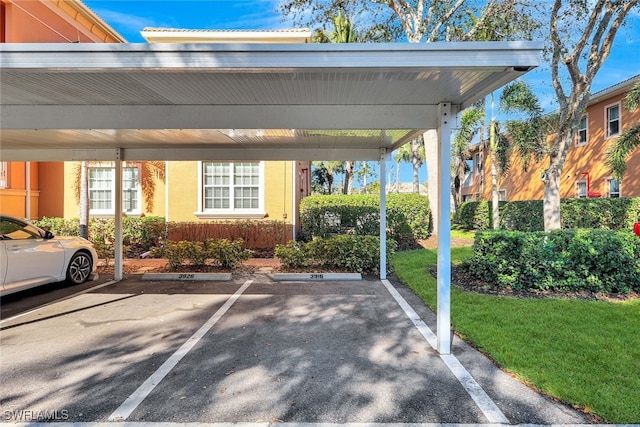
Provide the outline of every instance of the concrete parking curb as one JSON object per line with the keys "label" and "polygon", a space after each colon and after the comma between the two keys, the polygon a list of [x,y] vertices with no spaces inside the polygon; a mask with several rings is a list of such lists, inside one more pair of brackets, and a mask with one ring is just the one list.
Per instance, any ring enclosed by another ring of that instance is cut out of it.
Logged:
{"label": "concrete parking curb", "polygon": [[144,273],[141,280],[160,281],[228,281],[232,280],[232,273]]}
{"label": "concrete parking curb", "polygon": [[349,281],[362,280],[362,275],[359,273],[274,273],[271,278],[275,281]]}

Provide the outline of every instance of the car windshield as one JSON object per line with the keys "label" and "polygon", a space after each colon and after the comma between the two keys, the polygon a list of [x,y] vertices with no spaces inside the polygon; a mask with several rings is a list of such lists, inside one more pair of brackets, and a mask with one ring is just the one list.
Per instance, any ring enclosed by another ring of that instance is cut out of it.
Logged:
{"label": "car windshield", "polygon": [[35,239],[42,238],[44,234],[40,229],[30,224],[8,218],[2,218],[0,221],[0,233],[4,239],[18,240],[27,239]]}

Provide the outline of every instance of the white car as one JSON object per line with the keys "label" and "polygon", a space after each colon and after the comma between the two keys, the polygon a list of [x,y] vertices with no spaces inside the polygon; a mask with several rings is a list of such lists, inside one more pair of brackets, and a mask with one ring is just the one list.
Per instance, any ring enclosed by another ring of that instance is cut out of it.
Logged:
{"label": "white car", "polygon": [[96,278],[97,254],[91,242],[80,237],[70,237],[54,236],[50,231],[44,230],[26,221],[10,216],[2,214],[0,218],[0,295],[5,295],[49,283],[66,280],[73,284],[79,284]]}

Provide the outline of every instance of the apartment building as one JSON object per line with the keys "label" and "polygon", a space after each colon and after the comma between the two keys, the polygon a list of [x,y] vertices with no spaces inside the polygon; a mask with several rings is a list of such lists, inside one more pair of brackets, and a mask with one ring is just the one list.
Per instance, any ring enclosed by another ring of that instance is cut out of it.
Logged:
{"label": "apartment building", "polygon": [[[608,147],[627,129],[640,123],[640,109],[632,112],[627,110],[624,105],[624,98],[634,84],[640,81],[640,74],[593,94],[582,119],[574,142],[569,151],[563,170],[560,186],[561,198],[596,197],[640,197],[640,149],[636,149],[627,161],[627,172],[620,183],[615,179],[605,164],[605,153]],[[512,155],[509,170],[498,178],[499,198],[504,201],[527,200],[539,200],[543,198],[543,185],[541,174],[548,168],[548,159],[543,159],[539,164],[530,164],[528,170],[524,171],[522,161],[516,155]],[[490,156],[482,146],[476,144],[471,150],[471,155],[468,164],[470,170],[461,188],[462,200],[492,200]]]}

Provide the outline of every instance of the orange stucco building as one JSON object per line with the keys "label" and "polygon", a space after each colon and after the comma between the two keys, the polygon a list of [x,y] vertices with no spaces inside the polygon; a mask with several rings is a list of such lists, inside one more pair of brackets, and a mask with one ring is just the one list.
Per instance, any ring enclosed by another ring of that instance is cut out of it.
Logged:
{"label": "orange stucco building", "polygon": [[[590,197],[640,197],[640,149],[636,149],[627,161],[627,170],[621,182],[616,181],[605,164],[605,153],[608,147],[627,129],[640,123],[640,109],[630,112],[624,107],[624,98],[634,84],[640,81],[640,75],[636,76],[592,95],[575,140],[567,155],[560,184],[561,198]],[[498,181],[500,200],[541,200],[543,196],[543,183],[540,176],[548,168],[548,157],[537,164],[531,164],[527,172],[523,170],[522,160],[512,154],[510,168]],[[491,165],[489,155],[476,145],[472,150],[469,163],[471,170],[461,188],[462,200],[491,200]]]}
{"label": "orange stucco building", "polygon": [[[118,33],[80,1],[74,0],[0,0],[0,43],[116,43],[126,41]],[[45,216],[62,216],[65,187],[63,189],[64,164],[45,162],[3,162],[0,157],[0,211],[7,214],[35,219]]]}

